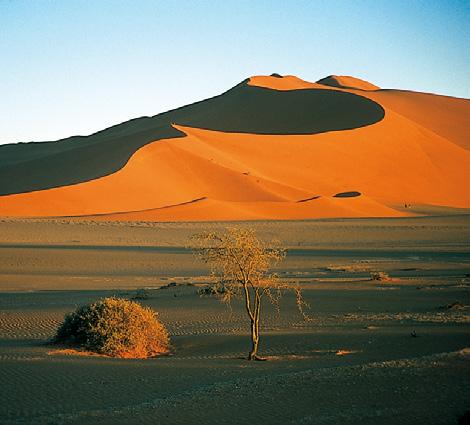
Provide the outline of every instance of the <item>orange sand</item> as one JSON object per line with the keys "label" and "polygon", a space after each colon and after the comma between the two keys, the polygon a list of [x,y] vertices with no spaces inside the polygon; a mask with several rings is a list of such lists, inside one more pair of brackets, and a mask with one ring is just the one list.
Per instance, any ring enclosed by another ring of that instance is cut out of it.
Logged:
{"label": "orange sand", "polygon": [[404,116],[429,130],[470,151],[470,100],[464,99],[410,91],[390,90],[381,90],[376,92],[360,93],[356,91],[356,94],[361,94],[377,102],[387,109],[392,110],[399,114]]}
{"label": "orange sand", "polygon": [[309,89],[313,88],[318,89],[332,89],[329,87],[321,84],[309,82],[301,79],[295,76],[288,75],[281,78],[269,76],[254,76],[250,78],[248,84],[254,86],[263,87],[272,89],[277,90],[286,90]]}
{"label": "orange sand", "polygon": [[367,217],[372,215],[376,217],[399,217],[407,215],[382,205],[365,197],[349,198],[335,198],[327,197],[299,203],[267,201],[263,202],[242,202],[220,201],[205,198],[178,205],[142,211],[100,215],[96,216],[84,216],[83,218],[95,220],[144,221],[170,222],[175,221],[225,221],[273,219],[277,220],[290,219],[330,218],[335,217]]}
{"label": "orange sand", "polygon": [[256,76],[249,79],[249,85],[263,87],[278,90],[315,89],[328,89],[345,91],[363,96],[375,101],[387,110],[391,110],[412,120],[426,128],[466,149],[470,149],[470,100],[445,96],[401,90],[374,90],[379,88],[367,82],[363,82],[376,89],[368,88],[359,82],[364,81],[351,77],[334,77],[348,82],[350,87],[355,87],[359,90],[331,86],[304,81],[294,76],[286,76],[282,78],[277,78],[269,76]]}
{"label": "orange sand", "polygon": [[321,82],[321,84],[325,84],[330,85],[334,87],[339,87],[348,89],[357,89],[366,91],[370,91],[379,90],[380,87],[358,78],[349,76],[339,76],[333,75],[321,80],[320,79],[317,83]]}
{"label": "orange sand", "polygon": [[[311,135],[259,135],[218,132],[174,125],[188,135],[184,138],[160,140],[140,148],[122,169],[111,175],[81,184],[28,193],[0,197],[0,216],[93,216],[99,214],[105,219],[132,220],[184,221],[266,219],[301,219],[327,217],[378,217],[407,215],[393,208],[405,204],[423,204],[470,208],[470,192],[462,187],[470,178],[470,158],[468,136],[469,132],[470,101],[435,95],[390,90],[368,91],[345,90],[308,82],[289,76],[284,78],[254,77],[248,83],[280,90],[315,88],[350,91],[370,98],[381,104],[386,111],[385,118],[376,124],[362,128]],[[332,198],[335,193],[359,190],[363,195],[356,198]],[[307,202],[297,202],[315,196],[321,197]]]}
{"label": "orange sand", "polygon": [[345,89],[355,89],[367,91],[379,90],[379,87],[358,78],[347,76],[331,76],[314,83],[303,80],[295,76],[287,75],[281,78],[270,76],[255,76],[251,77],[248,84],[255,86],[264,87],[279,90],[291,90],[315,88],[316,89],[334,89],[338,88]]}

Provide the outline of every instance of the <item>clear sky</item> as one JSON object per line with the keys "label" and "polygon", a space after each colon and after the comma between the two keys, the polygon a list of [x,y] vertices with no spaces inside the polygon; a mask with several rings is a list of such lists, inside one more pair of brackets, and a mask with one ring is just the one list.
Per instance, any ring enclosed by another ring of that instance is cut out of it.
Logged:
{"label": "clear sky", "polygon": [[432,0],[265,0],[194,0],[190,1],[90,0],[0,0],[0,143],[52,140],[77,134],[87,134],[135,117],[155,114],[221,93],[251,75],[278,73],[294,74],[311,82],[331,74],[356,76],[385,88],[401,88],[470,98],[470,1]]}

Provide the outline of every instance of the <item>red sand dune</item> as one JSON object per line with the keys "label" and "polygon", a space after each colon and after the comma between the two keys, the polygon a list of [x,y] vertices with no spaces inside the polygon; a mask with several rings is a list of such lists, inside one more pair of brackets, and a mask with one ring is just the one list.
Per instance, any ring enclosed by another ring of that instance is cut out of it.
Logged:
{"label": "red sand dune", "polygon": [[378,90],[381,89],[377,86],[361,79],[355,77],[347,76],[339,76],[334,75],[327,77],[316,82],[318,83],[335,87],[355,89],[370,91]]}
{"label": "red sand dune", "polygon": [[[248,84],[278,90],[293,90],[313,88],[318,89],[333,89],[345,91],[363,96],[375,101],[387,110],[391,110],[410,119],[441,136],[469,150],[470,146],[470,101],[466,99],[417,92],[398,90],[384,90],[364,89],[362,84],[353,84],[349,79],[349,84],[357,89],[348,89],[304,81],[294,76],[286,76],[282,78],[276,78],[269,76],[256,76],[251,78]],[[351,77],[336,77],[352,79],[356,81],[364,81]],[[372,87],[379,88],[368,83]]]}
{"label": "red sand dune", "polygon": [[[336,77],[342,85],[355,85],[359,90],[333,87],[304,81],[292,76],[282,77],[252,77],[249,84],[280,90],[291,90],[311,88],[347,91],[367,97],[379,103],[385,110],[385,118],[375,124],[351,130],[335,131],[312,135],[264,135],[218,132],[174,125],[188,136],[182,138],[161,140],[147,145],[138,150],[121,170],[108,176],[79,184],[34,192],[0,197],[0,216],[84,216],[95,219],[122,220],[185,221],[271,219],[301,219],[327,217],[386,217],[407,215],[393,208],[405,204],[423,204],[470,208],[470,192],[463,187],[470,180],[469,125],[470,101],[435,95],[392,90],[364,91],[376,86],[348,77]],[[362,196],[350,198],[334,198],[336,193],[358,190]],[[320,198],[302,202],[298,201],[316,197]]]}

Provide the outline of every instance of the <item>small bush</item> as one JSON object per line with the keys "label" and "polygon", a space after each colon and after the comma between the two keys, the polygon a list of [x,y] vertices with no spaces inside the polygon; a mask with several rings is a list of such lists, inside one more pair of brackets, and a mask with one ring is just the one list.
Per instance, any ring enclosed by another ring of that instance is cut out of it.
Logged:
{"label": "small bush", "polygon": [[378,281],[388,281],[392,279],[390,277],[386,272],[380,271],[376,272],[371,272],[370,274],[371,280]]}
{"label": "small bush", "polygon": [[150,296],[149,291],[143,288],[140,288],[136,290],[134,294],[131,298],[133,300],[147,300],[149,297]]}
{"label": "small bush", "polygon": [[215,283],[215,284],[206,285],[198,289],[197,293],[201,296],[218,296],[222,295],[226,293],[226,289],[223,284],[219,283]]}
{"label": "small bush", "polygon": [[80,307],[76,311],[69,314],[65,317],[64,321],[59,327],[53,341],[54,343],[74,345],[87,350],[114,357],[129,358],[146,358],[169,352],[169,338],[167,330],[162,323],[158,320],[157,315],[154,311],[135,302],[116,298],[105,298],[92,304]]}

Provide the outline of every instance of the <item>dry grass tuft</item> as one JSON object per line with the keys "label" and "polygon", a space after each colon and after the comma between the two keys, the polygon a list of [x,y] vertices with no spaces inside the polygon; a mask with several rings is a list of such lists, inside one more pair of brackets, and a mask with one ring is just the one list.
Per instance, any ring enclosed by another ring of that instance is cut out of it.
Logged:
{"label": "dry grass tuft", "polygon": [[358,353],[358,351],[356,350],[339,350],[334,353],[338,356],[342,356],[352,354]]}

